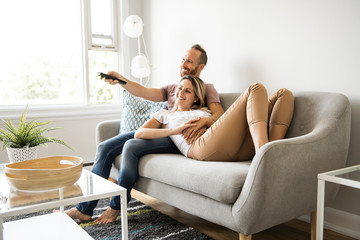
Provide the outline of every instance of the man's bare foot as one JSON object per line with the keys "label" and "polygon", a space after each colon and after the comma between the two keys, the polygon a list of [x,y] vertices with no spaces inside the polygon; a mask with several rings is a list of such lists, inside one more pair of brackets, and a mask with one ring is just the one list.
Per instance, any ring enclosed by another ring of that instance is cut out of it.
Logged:
{"label": "man's bare foot", "polygon": [[[68,216],[75,220],[76,219],[77,219],[81,222],[87,222],[91,221],[92,217],[81,212],[76,208],[74,208],[76,207],[72,208],[64,212],[68,215]],[[58,210],[54,210],[53,212],[58,212]]]}
{"label": "man's bare foot", "polygon": [[95,220],[94,221],[95,223],[102,224],[115,222],[117,217],[119,216],[120,212],[120,210],[115,210],[109,207],[108,207],[106,211],[98,218]]}

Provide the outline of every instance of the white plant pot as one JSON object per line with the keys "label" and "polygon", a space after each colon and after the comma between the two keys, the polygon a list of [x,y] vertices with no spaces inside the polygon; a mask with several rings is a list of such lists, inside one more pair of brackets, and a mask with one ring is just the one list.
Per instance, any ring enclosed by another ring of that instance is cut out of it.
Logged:
{"label": "white plant pot", "polygon": [[24,161],[34,159],[38,158],[37,157],[37,147],[18,148],[9,148],[8,146],[7,150],[8,156],[10,163],[12,163]]}

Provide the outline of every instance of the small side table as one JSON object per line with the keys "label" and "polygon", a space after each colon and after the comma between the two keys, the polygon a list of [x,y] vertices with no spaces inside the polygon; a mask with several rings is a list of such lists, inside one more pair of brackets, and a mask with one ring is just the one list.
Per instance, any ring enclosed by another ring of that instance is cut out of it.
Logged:
{"label": "small side table", "polygon": [[325,183],[326,181],[338,184],[355,188],[360,189],[360,164],[355,166],[349,167],[336,170],[324,173],[318,174],[318,181],[317,204],[317,209],[316,240],[323,240],[324,211],[325,189]]}

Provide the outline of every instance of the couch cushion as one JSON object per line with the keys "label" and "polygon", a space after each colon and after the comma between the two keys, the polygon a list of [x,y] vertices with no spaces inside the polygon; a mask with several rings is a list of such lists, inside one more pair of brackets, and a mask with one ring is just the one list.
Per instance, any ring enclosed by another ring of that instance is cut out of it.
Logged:
{"label": "couch cushion", "polygon": [[199,161],[187,158],[182,155],[176,154],[149,154],[141,158],[139,165],[139,175],[148,178],[196,193],[203,195],[221,202],[230,204],[235,202],[240,193],[248,172],[251,163],[250,161],[238,162],[219,162]]}
{"label": "couch cushion", "polygon": [[123,91],[122,108],[122,114],[120,128],[120,133],[123,133],[136,130],[144,123],[149,119],[152,114],[158,111],[167,107],[167,102],[155,102],[143,99],[144,98],[136,97],[125,90]]}

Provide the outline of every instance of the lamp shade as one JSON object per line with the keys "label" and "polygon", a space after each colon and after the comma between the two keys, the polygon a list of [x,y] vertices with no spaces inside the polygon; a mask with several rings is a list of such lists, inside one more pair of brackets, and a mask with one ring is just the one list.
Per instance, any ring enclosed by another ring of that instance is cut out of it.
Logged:
{"label": "lamp shade", "polygon": [[148,61],[148,60],[144,54],[140,54],[140,55],[134,57],[131,63],[131,71],[133,76],[138,78],[142,78],[146,77],[150,75],[150,67]]}
{"label": "lamp shade", "polygon": [[141,18],[139,16],[135,15],[129,15],[131,16],[127,17],[124,23],[123,30],[124,32],[128,37],[135,38],[141,35],[143,31],[143,22]]}

